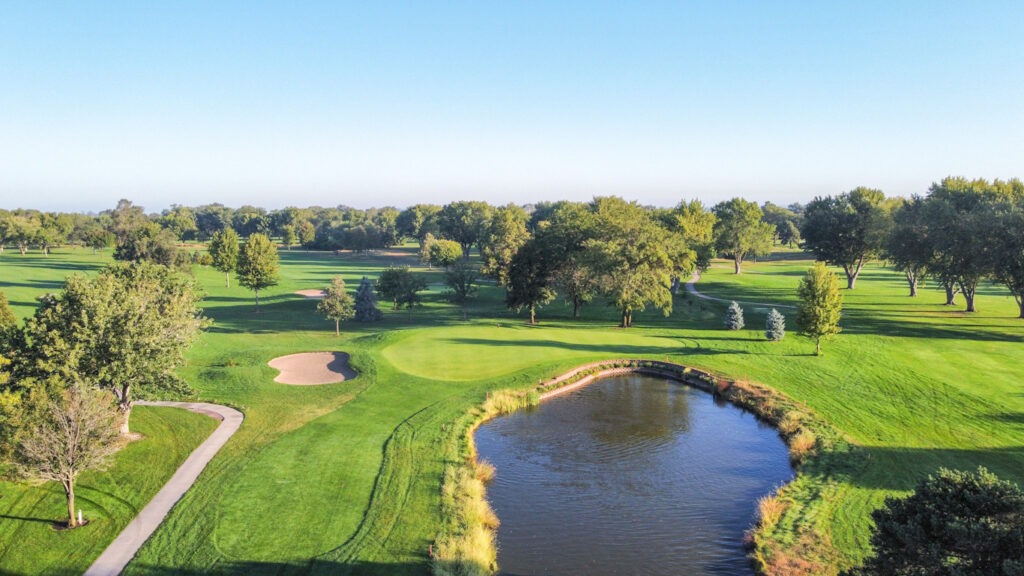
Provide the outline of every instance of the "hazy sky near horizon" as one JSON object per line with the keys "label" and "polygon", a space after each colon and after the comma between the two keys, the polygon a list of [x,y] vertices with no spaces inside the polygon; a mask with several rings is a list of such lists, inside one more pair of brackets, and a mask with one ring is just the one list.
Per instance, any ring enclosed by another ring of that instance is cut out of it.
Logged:
{"label": "hazy sky near horizon", "polygon": [[111,208],[122,196],[155,211],[176,204],[383,206],[468,199],[519,203],[615,194],[647,204],[672,205],[693,197],[711,204],[736,195],[785,204],[867,185],[898,196],[921,192],[946,175],[1005,179],[1024,176],[1024,3],[1006,2],[875,1],[869,2],[723,2],[5,2],[0,20],[0,207],[87,211]]}

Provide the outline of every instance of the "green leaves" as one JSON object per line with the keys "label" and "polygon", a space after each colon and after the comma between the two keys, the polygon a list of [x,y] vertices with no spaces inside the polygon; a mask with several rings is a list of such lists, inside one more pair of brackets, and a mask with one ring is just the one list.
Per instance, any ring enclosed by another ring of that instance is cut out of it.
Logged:
{"label": "green leaves", "polygon": [[816,354],[820,354],[820,340],[837,334],[841,331],[839,324],[842,307],[842,296],[839,290],[838,277],[826,267],[824,262],[816,262],[809,270],[798,286],[799,307],[796,320],[802,334],[816,341]]}

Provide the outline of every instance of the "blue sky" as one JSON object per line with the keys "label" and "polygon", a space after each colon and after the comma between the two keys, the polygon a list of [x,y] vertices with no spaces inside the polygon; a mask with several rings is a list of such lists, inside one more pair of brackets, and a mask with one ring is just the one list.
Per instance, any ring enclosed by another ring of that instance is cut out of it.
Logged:
{"label": "blue sky", "polygon": [[949,174],[1002,179],[1024,176],[1024,2],[420,2],[132,2],[5,2],[0,17],[0,207],[100,211],[125,196],[153,211],[178,204],[347,205],[361,207],[472,199],[501,203],[615,194],[654,205],[673,205],[686,197],[712,203],[735,196],[784,204],[867,185],[898,195],[924,192],[930,183]]}

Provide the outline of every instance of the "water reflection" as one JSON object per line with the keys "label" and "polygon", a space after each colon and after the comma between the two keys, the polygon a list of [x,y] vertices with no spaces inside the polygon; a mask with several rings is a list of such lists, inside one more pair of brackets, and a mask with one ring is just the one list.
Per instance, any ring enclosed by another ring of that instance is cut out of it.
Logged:
{"label": "water reflection", "polygon": [[760,424],[753,416],[731,406],[716,406],[710,395],[658,378],[633,375],[606,379],[537,407],[495,420],[477,430],[478,452],[497,467],[498,474],[487,493],[502,523],[499,532],[499,562],[505,574],[526,575],[593,574],[751,574],[741,544],[742,533],[752,522],[756,499],[791,477],[786,448],[773,429]]}

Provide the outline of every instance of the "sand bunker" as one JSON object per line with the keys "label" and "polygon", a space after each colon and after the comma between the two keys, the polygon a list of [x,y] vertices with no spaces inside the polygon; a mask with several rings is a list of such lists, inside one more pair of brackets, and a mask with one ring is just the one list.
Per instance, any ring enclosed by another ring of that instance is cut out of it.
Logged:
{"label": "sand bunker", "polygon": [[318,289],[310,289],[304,290],[297,291],[294,293],[303,296],[307,298],[324,298],[325,294],[324,290]]}
{"label": "sand bunker", "polygon": [[295,354],[279,357],[269,361],[268,365],[280,371],[274,382],[293,385],[316,385],[340,382],[353,379],[358,375],[348,364],[349,354],[342,352],[314,352]]}

